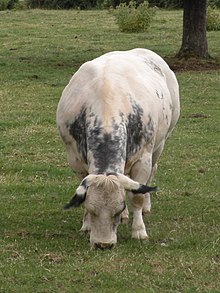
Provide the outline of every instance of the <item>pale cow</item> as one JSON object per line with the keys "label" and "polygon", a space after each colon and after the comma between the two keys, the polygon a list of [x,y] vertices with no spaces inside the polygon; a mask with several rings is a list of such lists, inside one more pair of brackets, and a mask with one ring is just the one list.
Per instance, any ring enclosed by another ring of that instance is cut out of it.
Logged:
{"label": "pale cow", "polygon": [[135,49],[128,51],[115,51],[103,55],[82,65],[72,78],[64,90],[57,109],[57,123],[60,135],[66,148],[69,163],[81,181],[75,195],[65,208],[76,207],[85,201],[85,213],[81,230],[90,232],[90,242],[92,247],[105,248],[111,248],[117,241],[116,229],[120,221],[129,217],[125,201],[125,189],[128,193],[133,210],[132,237],[138,239],[144,239],[148,237],[143,219],[142,213],[150,211],[151,205],[149,192],[156,189],[144,185],[150,183],[156,170],[158,159],[163,150],[166,139],[173,129],[178,119],[180,110],[179,99],[179,90],[178,83],[174,74],[164,60],[154,52],[146,49]]}

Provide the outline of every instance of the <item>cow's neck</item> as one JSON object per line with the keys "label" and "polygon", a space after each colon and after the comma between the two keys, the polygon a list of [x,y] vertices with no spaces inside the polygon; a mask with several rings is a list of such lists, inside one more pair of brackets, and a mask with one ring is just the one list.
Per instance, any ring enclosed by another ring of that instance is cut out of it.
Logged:
{"label": "cow's neck", "polygon": [[104,125],[96,120],[90,121],[90,125],[88,125],[87,142],[87,159],[89,167],[89,173],[103,174],[110,172],[118,172],[122,173],[124,172],[126,157],[126,129],[124,123],[117,123],[113,121],[111,125]]}

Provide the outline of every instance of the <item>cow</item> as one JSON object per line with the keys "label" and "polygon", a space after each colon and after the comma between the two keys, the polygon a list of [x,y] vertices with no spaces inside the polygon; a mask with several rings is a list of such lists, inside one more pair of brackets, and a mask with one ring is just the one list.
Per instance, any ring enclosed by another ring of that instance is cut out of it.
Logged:
{"label": "cow", "polygon": [[133,213],[132,228],[132,238],[145,240],[148,236],[142,214],[150,212],[151,206],[150,193],[157,188],[148,186],[153,179],[157,166],[157,162],[163,150],[165,142],[177,123],[180,114],[179,87],[174,73],[160,56],[148,49],[138,48],[127,51],[115,51],[107,53],[83,64],[73,76],[63,92],[57,108],[57,124],[59,132],[66,149],[68,162],[81,182],[77,188],[75,194],[65,208],[78,207],[84,202],[85,208],[82,230],[90,233],[90,243],[92,248],[112,248],[117,242],[117,227],[120,222],[125,222],[128,218],[128,209],[126,203],[126,191],[130,201]]}

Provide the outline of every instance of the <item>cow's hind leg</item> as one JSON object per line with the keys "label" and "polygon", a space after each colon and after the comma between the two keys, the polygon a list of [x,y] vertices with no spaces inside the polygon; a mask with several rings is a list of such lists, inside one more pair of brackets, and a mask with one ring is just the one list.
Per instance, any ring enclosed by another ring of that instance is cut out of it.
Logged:
{"label": "cow's hind leg", "polygon": [[129,213],[127,205],[126,207],[122,213],[121,214],[121,223],[123,224],[127,224],[129,219]]}

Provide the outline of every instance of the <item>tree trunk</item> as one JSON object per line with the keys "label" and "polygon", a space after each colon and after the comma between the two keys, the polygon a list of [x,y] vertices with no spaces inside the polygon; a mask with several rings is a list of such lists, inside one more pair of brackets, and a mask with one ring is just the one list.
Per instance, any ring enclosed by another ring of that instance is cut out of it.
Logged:
{"label": "tree trunk", "polygon": [[210,56],[208,52],[208,47],[206,35],[206,0],[184,0],[183,26],[183,30],[182,45],[179,52],[178,51],[177,57],[182,58],[196,57],[201,58],[209,58]]}

